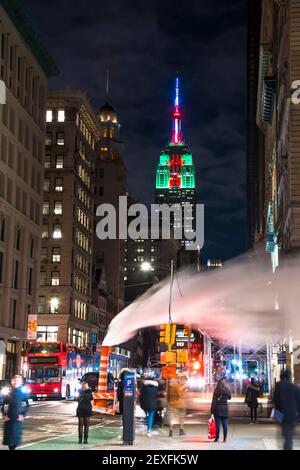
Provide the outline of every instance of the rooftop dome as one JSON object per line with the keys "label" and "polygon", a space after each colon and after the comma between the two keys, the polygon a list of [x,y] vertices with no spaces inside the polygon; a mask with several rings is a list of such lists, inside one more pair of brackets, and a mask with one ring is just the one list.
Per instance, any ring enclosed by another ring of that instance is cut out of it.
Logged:
{"label": "rooftop dome", "polygon": [[106,122],[110,121],[114,123],[116,123],[118,122],[116,113],[113,108],[110,104],[106,102],[100,109],[98,116],[101,122]]}

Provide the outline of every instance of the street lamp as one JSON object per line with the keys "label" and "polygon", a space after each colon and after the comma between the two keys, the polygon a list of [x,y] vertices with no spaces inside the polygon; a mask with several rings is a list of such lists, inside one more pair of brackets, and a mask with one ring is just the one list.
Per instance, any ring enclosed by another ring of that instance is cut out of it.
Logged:
{"label": "street lamp", "polygon": [[142,263],[141,266],[141,270],[146,272],[150,271],[152,267],[150,263],[147,261],[146,261]]}

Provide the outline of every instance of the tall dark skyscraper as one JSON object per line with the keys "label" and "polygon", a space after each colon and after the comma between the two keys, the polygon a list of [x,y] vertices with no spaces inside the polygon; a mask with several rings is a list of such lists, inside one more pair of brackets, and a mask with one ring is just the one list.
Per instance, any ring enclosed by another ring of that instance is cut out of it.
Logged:
{"label": "tall dark skyscraper", "polygon": [[[156,171],[156,190],[155,199],[157,204],[179,205],[183,208],[188,203],[192,205],[191,210],[187,211],[187,216],[185,220],[190,222],[190,227],[183,223],[181,243],[183,249],[191,242],[185,239],[184,231],[191,231],[195,229],[195,172],[192,154],[184,140],[181,128],[181,120],[182,116],[181,112],[180,101],[179,78],[176,78],[174,107],[172,114],[172,133],[170,142],[161,153],[158,165]],[[175,216],[171,223],[175,230],[178,223]]]}
{"label": "tall dark skyscraper", "polygon": [[257,109],[257,94],[259,71],[260,39],[261,17],[261,0],[248,0],[248,21],[247,44],[247,108],[246,112],[247,134],[247,230],[248,231],[247,242],[248,248],[253,248],[255,240],[256,234],[260,232],[263,224],[262,218],[260,214],[263,203],[262,198],[263,189],[261,186],[259,175],[263,174],[264,168],[263,158],[259,158],[261,144],[260,139],[260,131],[257,125],[256,119]]}

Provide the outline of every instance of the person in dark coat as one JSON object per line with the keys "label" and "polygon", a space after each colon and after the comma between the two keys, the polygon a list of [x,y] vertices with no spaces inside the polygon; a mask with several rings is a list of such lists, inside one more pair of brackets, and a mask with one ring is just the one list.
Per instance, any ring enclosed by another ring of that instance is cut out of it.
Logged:
{"label": "person in dark coat", "polygon": [[88,444],[88,438],[90,417],[92,416],[92,404],[93,396],[91,391],[87,383],[83,381],[77,400],[78,400],[78,404],[76,412],[76,416],[78,417],[78,428],[79,444],[81,444],[83,435],[84,435],[84,444]]}
{"label": "person in dark coat", "polygon": [[158,382],[154,380],[145,380],[141,390],[140,403],[141,408],[143,409],[146,414],[147,418],[147,436],[150,438],[154,419],[158,404]]}
{"label": "person in dark coat", "polygon": [[29,409],[29,403],[26,394],[22,392],[23,380],[21,375],[16,375],[11,379],[12,388],[11,392],[5,397],[1,409],[3,415],[4,427],[3,445],[9,446],[9,450],[15,450],[21,443],[22,439],[24,419]]}
{"label": "person in dark coat", "polygon": [[216,422],[216,433],[215,442],[219,441],[220,429],[221,422],[222,422],[223,434],[223,442],[226,442],[228,430],[227,419],[228,421],[228,403],[227,401],[231,399],[231,393],[229,387],[223,379],[220,379],[218,382],[214,392],[211,407],[211,414],[213,414]]}
{"label": "person in dark coat", "polygon": [[130,370],[126,368],[125,368],[120,371],[119,379],[117,389],[117,400],[119,404],[119,413],[122,414],[123,414],[123,410],[124,392],[124,379],[126,374],[130,373]]}
{"label": "person in dark coat", "polygon": [[258,398],[260,395],[260,390],[259,386],[256,385],[255,380],[254,378],[251,378],[251,382],[248,386],[246,392],[245,401],[250,409],[250,424],[258,423],[257,422],[257,414],[258,402]]}
{"label": "person in dark coat", "polygon": [[274,401],[275,409],[279,411],[283,414],[283,420],[281,424],[283,440],[284,440],[283,447],[284,450],[293,450],[293,440],[295,429],[297,422],[298,414],[300,411],[300,389],[291,382],[291,371],[287,369],[280,374],[280,382],[276,383],[274,395]]}

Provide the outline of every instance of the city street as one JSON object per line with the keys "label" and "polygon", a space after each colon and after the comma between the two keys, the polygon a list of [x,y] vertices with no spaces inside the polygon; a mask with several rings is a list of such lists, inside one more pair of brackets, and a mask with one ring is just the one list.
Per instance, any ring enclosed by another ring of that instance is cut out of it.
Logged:
{"label": "city street", "polygon": [[[95,413],[91,419],[91,425],[89,437],[89,444],[80,446],[77,442],[77,420],[75,413],[77,404],[73,402],[57,401],[43,401],[33,403],[29,415],[25,421],[25,430],[23,438],[23,443],[19,450],[125,450],[121,440],[122,434],[121,416],[109,416]],[[126,447],[126,449],[162,450],[258,450],[271,450],[280,449],[281,442],[276,440],[278,429],[270,419],[260,418],[258,424],[250,425],[247,417],[232,418],[229,423],[228,443],[219,442],[215,443],[209,440],[207,436],[207,424],[208,416],[202,412],[194,412],[187,415],[186,422],[186,436],[178,437],[176,426],[172,439],[168,435],[168,427],[153,431],[152,437],[147,437],[142,420],[142,412],[137,408],[136,429],[136,439],[133,447]],[[295,441],[295,449],[300,450],[300,430]],[[1,445],[0,450],[8,449]],[[0,433],[2,441],[2,428]]]}

